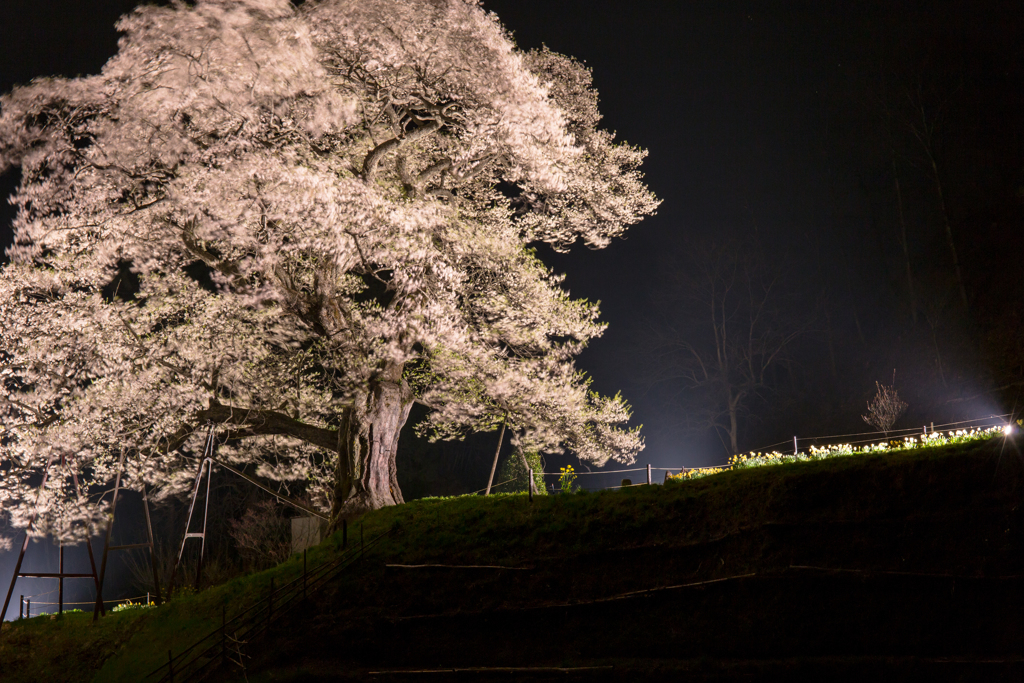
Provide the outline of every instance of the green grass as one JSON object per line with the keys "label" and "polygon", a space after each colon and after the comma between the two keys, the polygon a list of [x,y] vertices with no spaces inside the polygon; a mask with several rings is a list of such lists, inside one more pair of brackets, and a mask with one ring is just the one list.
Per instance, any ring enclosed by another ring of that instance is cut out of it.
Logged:
{"label": "green grass", "polygon": [[[924,448],[786,463],[771,467],[745,467],[694,480],[672,480],[664,486],[638,486],[620,490],[537,496],[531,504],[524,493],[425,499],[367,514],[362,521],[365,541],[394,530],[374,551],[375,562],[526,565],[541,559],[643,546],[699,543],[770,520],[795,519],[812,523],[816,517],[851,518],[864,514],[903,516],[911,506],[941,506],[958,497],[977,495],[973,481],[990,481],[992,474],[987,462],[1000,466],[1005,439],[998,437]],[[219,626],[223,606],[229,617],[267,595],[271,579],[278,587],[302,574],[302,558],[298,554],[277,567],[178,599],[156,609],[122,611],[91,624],[91,614],[73,614],[54,619],[43,617],[5,624],[0,639],[0,679],[6,681],[138,681],[166,662],[168,649],[177,653]],[[340,532],[309,551],[309,567],[334,559],[341,551]],[[338,590],[358,590],[362,575],[356,571],[334,582]],[[349,525],[349,546],[359,543],[359,523]],[[854,479],[861,483],[853,490],[847,484]]]}
{"label": "green grass", "polygon": [[146,610],[129,610],[110,614],[93,624],[91,612],[71,612],[59,616],[43,615],[4,624],[0,637],[0,679],[6,682],[23,681],[69,682],[90,681],[102,666],[143,624]]}

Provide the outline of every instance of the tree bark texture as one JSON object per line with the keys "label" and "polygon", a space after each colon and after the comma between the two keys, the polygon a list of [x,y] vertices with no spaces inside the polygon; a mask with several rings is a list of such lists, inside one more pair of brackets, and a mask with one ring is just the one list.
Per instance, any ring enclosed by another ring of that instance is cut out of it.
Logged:
{"label": "tree bark texture", "polygon": [[401,370],[385,373],[371,384],[368,392],[343,414],[338,434],[338,463],[335,478],[334,502],[331,517],[332,529],[344,520],[358,517],[368,511],[404,502],[397,479],[396,455],[400,432],[408,418],[413,401],[412,389],[401,378]]}

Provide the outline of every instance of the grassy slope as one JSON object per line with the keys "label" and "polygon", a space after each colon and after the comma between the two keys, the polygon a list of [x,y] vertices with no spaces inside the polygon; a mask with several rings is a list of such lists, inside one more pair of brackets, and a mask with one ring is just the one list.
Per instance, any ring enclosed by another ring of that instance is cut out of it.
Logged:
{"label": "grassy slope", "polygon": [[[1022,482],[1018,446],[999,440],[888,455],[862,456],[743,470],[665,486],[537,498],[531,505],[523,495],[419,501],[366,516],[366,539],[392,528],[396,530],[372,556],[337,581],[300,615],[285,625],[275,641],[278,653],[264,647],[252,664],[282,667],[279,675],[315,675],[318,666],[333,671],[339,660],[364,671],[383,659],[394,665],[509,665],[523,662],[522,650],[496,647],[484,657],[443,652],[446,641],[484,634],[490,643],[523,637],[513,626],[529,610],[591,601],[632,591],[747,574],[782,579],[767,589],[760,584],[722,583],[750,593],[741,599],[723,589],[701,591],[707,604],[658,601],[668,612],[650,616],[665,633],[696,627],[669,623],[677,610],[709,615],[698,632],[680,637],[698,650],[679,649],[678,656],[766,656],[762,651],[739,652],[713,640],[700,646],[701,633],[721,629],[713,614],[728,614],[732,631],[751,634],[766,626],[753,615],[745,625],[732,599],[799,624],[817,619],[814,613],[787,614],[778,602],[794,602],[788,592],[820,581],[802,574],[788,589],[792,565],[974,576],[1024,574],[1024,519],[1016,505]],[[119,650],[99,671],[96,681],[137,681],[165,660],[168,648],[178,650],[217,626],[224,603],[246,606],[250,598],[264,594],[272,575],[279,585],[298,574],[302,562],[294,558],[279,567],[136,616],[118,616],[93,629],[72,619],[5,625],[0,648],[0,676],[5,680],[88,680],[108,653]],[[560,646],[545,653],[546,636],[532,645],[531,663],[588,662],[638,651],[635,642],[618,653],[587,650],[608,629],[648,618],[622,600],[613,608],[591,608],[580,623],[572,622],[579,642],[562,630]],[[523,571],[384,570],[383,563],[497,564],[530,568]],[[395,638],[424,644],[398,658],[379,649]],[[312,565],[337,552],[340,539],[334,536],[310,554]],[[778,641],[778,657],[803,655],[791,642]],[[32,676],[22,663],[28,650],[34,652]],[[834,654],[823,641],[814,656]],[[485,620],[493,614],[505,615],[497,626]],[[307,652],[292,661],[280,653]],[[422,660],[425,651],[445,662]],[[834,580],[820,590],[836,592]],[[59,662],[46,655],[65,653]],[[525,623],[537,623],[537,611]]]}
{"label": "grassy slope", "polygon": [[4,623],[0,643],[0,681],[37,681],[58,682],[91,680],[95,673],[135,632],[141,624],[135,611],[111,613],[94,625],[91,613],[67,613],[59,617],[44,615],[16,622]]}

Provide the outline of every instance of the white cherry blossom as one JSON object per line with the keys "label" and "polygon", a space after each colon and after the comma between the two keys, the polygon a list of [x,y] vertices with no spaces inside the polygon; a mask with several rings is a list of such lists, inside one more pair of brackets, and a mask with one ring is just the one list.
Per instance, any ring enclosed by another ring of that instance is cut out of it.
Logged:
{"label": "white cherry blossom", "polygon": [[[187,490],[208,428],[216,430],[220,457],[282,482],[304,482],[336,521],[403,501],[394,465],[398,436],[416,399],[434,410],[424,429],[445,438],[509,421],[521,441],[548,450],[569,449],[588,461],[631,460],[642,446],[622,398],[600,398],[573,365],[573,357],[603,330],[595,305],[571,298],[529,245],[602,247],[658,206],[637,171],[644,154],[601,130],[589,73],[578,61],[547,51],[521,52],[495,16],[464,0],[327,0],[294,7],[285,0],[201,0],[193,5],[144,6],[120,20],[120,49],[97,76],[40,79],[0,98],[0,169],[20,167],[14,247],[0,277],[0,414],[2,418],[0,505],[18,528],[39,510],[35,533],[82,539],[106,514],[95,497],[125,459],[125,486],[151,486],[164,496]],[[76,471],[88,495],[79,500],[68,481]],[[57,463],[43,492],[36,489],[47,462]]]}

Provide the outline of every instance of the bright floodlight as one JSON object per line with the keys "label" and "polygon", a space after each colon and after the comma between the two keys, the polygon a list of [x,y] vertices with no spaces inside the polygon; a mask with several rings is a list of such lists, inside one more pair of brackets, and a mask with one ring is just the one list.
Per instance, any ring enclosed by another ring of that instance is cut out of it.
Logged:
{"label": "bright floodlight", "polygon": [[1003,429],[1004,435],[1008,435],[1007,436],[1011,434],[1013,430],[1013,425],[1011,424],[1007,424]]}

